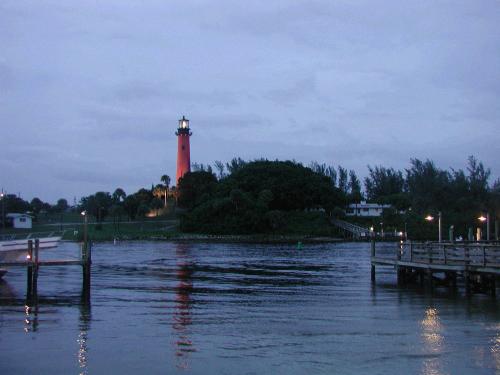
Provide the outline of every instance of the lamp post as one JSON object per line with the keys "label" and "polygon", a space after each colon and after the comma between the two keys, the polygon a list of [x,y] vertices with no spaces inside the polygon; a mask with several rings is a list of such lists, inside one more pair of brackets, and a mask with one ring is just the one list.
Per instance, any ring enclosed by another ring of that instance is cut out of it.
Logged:
{"label": "lamp post", "polygon": [[81,214],[84,218],[84,241],[85,247],[87,243],[88,229],[88,222],[87,213],[86,211],[82,211]]}
{"label": "lamp post", "polygon": [[[443,225],[441,223],[442,215],[440,211],[438,213],[438,242],[441,243],[442,241],[442,230],[441,226]],[[430,222],[434,220],[434,217],[429,214],[424,219]]]}
{"label": "lamp post", "polygon": [[488,214],[487,212],[486,217],[482,215],[477,219],[481,221],[482,222],[486,222],[486,240],[488,241],[490,240],[490,236],[489,219],[489,212]]}

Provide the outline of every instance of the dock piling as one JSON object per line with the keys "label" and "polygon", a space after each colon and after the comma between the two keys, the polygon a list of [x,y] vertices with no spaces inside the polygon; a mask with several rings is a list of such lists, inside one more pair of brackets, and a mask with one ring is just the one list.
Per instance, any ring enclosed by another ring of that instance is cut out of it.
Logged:
{"label": "dock piling", "polygon": [[92,245],[91,241],[85,241],[82,245],[82,287],[84,298],[88,300],[90,299],[91,272],[91,267],[92,259],[91,255],[92,251]]}
{"label": "dock piling", "polygon": [[32,264],[33,264],[32,260],[33,256],[33,240],[30,239],[28,242],[28,252],[27,256],[29,264],[27,267],[27,298],[31,298],[32,294],[33,287],[32,282],[33,284],[33,268]]}
{"label": "dock piling", "polygon": [[35,245],[33,253],[33,259],[34,267],[33,265],[32,284],[32,296],[36,298],[37,294],[37,283],[38,279],[39,261],[39,239],[35,239]]}
{"label": "dock piling", "polygon": [[[376,237],[372,236],[371,243],[371,256],[372,260],[376,257],[375,256],[375,238]],[[375,280],[375,266],[373,262],[374,261],[372,261],[371,266],[371,281],[374,282]]]}

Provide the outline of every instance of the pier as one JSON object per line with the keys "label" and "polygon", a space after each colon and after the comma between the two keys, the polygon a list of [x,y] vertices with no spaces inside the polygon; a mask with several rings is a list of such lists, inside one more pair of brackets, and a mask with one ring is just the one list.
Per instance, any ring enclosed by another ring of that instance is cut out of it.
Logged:
{"label": "pier", "polygon": [[41,260],[39,253],[39,239],[28,240],[28,247],[26,259],[21,261],[0,262],[0,268],[18,267],[22,267],[26,268],[27,282],[27,287],[26,291],[28,299],[37,298],[37,293],[39,269],[45,267],[70,266],[80,266],[82,269],[82,285],[83,297],[90,300],[91,271],[92,257],[92,245],[90,241],[83,242],[81,246],[81,253],[79,258],[65,259],[61,259]]}
{"label": "pier", "polygon": [[494,296],[496,295],[497,280],[500,276],[500,242],[403,242],[387,247],[372,240],[371,247],[371,280],[375,281],[377,267],[384,266],[392,267],[396,270],[398,286],[414,282],[418,282],[430,288],[439,285],[443,285],[455,288],[457,284],[457,278],[462,279],[466,294],[477,292],[489,293]]}

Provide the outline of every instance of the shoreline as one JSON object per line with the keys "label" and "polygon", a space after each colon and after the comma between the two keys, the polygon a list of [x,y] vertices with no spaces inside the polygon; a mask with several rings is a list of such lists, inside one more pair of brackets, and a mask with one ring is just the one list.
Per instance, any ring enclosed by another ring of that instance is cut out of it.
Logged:
{"label": "shoreline", "polygon": [[171,235],[157,235],[147,236],[125,235],[113,237],[96,239],[90,238],[91,242],[106,242],[116,240],[120,242],[125,241],[159,241],[182,242],[195,242],[218,243],[255,243],[270,244],[274,243],[277,244],[281,243],[285,244],[306,243],[330,243],[345,242],[345,239],[336,237],[318,236],[290,235],[219,235],[197,234],[173,234]]}

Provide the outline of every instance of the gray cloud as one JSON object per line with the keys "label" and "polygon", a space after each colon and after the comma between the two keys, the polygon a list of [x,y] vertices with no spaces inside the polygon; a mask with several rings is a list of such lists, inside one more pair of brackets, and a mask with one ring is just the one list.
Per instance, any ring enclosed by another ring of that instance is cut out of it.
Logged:
{"label": "gray cloud", "polygon": [[468,154],[474,154],[492,169],[494,177],[500,176],[498,160],[500,67],[498,4],[493,1],[388,1],[376,4],[369,1],[287,1],[240,3],[230,2],[146,2],[113,1],[100,4],[85,2],[6,1],[0,3],[0,147],[4,155],[0,162],[0,187],[53,201],[62,196],[70,198],[121,186],[128,192],[155,181],[163,174],[175,175],[176,139],[174,134],[178,118],[185,115],[192,120],[192,160],[205,163],[240,156],[244,158],[268,157],[340,164],[363,175],[367,164],[382,164],[404,169],[411,157],[432,158],[440,167],[463,167]]}

